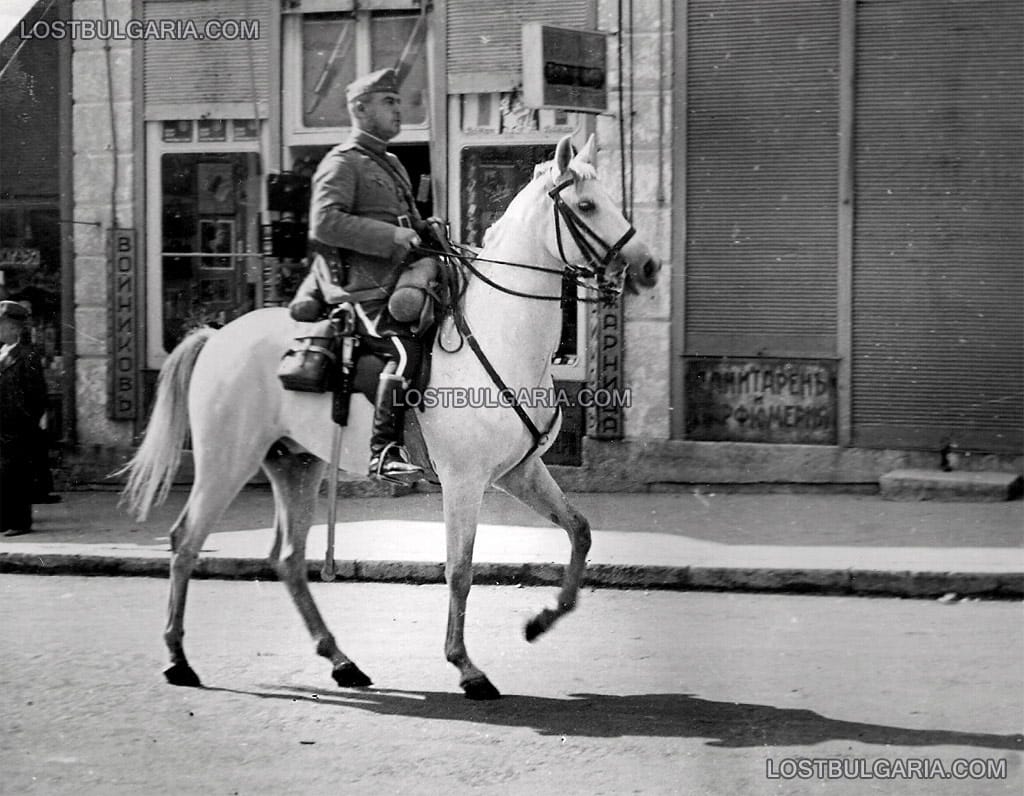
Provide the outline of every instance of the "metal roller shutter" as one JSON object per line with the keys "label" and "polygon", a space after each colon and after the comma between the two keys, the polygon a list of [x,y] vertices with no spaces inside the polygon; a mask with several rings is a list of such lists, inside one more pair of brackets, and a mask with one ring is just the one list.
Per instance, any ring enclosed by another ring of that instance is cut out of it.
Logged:
{"label": "metal roller shutter", "polygon": [[144,5],[144,18],[148,22],[192,20],[200,34],[208,21],[259,21],[259,40],[190,38],[147,38],[144,43],[144,89],[147,118],[174,118],[177,109],[184,113],[199,106],[237,104],[237,113],[253,117],[253,103],[261,103],[258,114],[265,117],[269,88],[269,41],[271,0],[147,0]]}
{"label": "metal roller shutter", "polygon": [[903,0],[899,2],[863,2],[858,5],[852,395],[853,443],[870,447],[941,447],[948,439],[966,448],[1021,452],[1024,411],[1024,325],[1021,312],[1024,305],[1024,183],[1024,6],[1016,0]]}
{"label": "metal roller shutter", "polygon": [[833,356],[836,352],[838,121],[838,0],[691,0],[688,7],[685,342],[687,355]]}
{"label": "metal roller shutter", "polygon": [[458,93],[465,84],[465,91],[504,91],[512,89],[522,81],[521,41],[523,23],[536,22],[572,28],[585,28],[593,24],[592,0],[565,0],[555,3],[544,0],[508,0],[504,2],[487,4],[474,0],[450,0],[447,4],[447,43],[448,77],[454,93]]}

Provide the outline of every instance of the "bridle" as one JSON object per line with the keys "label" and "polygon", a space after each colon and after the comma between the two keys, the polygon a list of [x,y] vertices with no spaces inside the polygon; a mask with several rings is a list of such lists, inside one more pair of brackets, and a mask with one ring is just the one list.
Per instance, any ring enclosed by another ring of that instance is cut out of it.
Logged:
{"label": "bridle", "polygon": [[[608,279],[606,271],[609,265],[620,255],[623,248],[637,232],[632,224],[614,244],[609,244],[572,209],[561,196],[561,192],[576,182],[570,178],[557,185],[546,193],[552,198],[557,248],[564,267],[556,269],[538,265],[485,258],[441,236],[443,250],[437,251],[421,247],[420,251],[449,258],[459,263],[485,284],[509,295],[538,301],[561,301],[563,297],[522,292],[502,285],[479,270],[473,263],[484,262],[561,275],[570,285],[597,293],[592,296],[577,296],[576,300],[585,303],[601,303],[607,306],[613,304],[622,295],[624,276],[615,283]],[[563,225],[586,262],[581,264],[571,262],[565,251]]]}
{"label": "bridle", "polygon": [[[607,280],[606,269],[620,254],[622,249],[637,232],[631,223],[627,231],[611,246],[567,205],[560,193],[576,181],[572,179],[567,179],[554,187],[547,194],[552,198],[553,205],[556,239],[560,257],[567,268],[572,270],[575,276],[581,274],[586,278],[595,278],[600,298],[613,300],[621,294],[622,285],[612,286]],[[586,266],[573,265],[567,257],[564,250],[562,229],[563,223],[573,241],[587,262]],[[602,257],[595,244],[606,250]]]}

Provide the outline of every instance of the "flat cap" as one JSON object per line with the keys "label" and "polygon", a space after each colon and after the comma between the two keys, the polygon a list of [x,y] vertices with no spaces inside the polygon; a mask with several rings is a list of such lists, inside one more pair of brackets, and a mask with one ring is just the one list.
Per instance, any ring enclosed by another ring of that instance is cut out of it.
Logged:
{"label": "flat cap", "polygon": [[24,321],[28,319],[29,315],[29,311],[20,304],[14,301],[5,300],[0,302],[0,318],[5,318],[17,321]]}
{"label": "flat cap", "polygon": [[393,68],[386,68],[369,73],[353,80],[346,88],[346,98],[349,103],[366,95],[379,92],[390,93],[399,93],[400,85],[397,74]]}

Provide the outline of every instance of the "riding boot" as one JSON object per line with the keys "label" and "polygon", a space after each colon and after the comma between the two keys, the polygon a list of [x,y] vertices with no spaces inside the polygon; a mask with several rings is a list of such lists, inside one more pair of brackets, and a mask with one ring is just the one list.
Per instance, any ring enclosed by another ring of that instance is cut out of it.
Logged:
{"label": "riding boot", "polygon": [[406,483],[417,480],[422,476],[422,468],[412,463],[403,445],[403,428],[405,412],[404,398],[405,390],[403,378],[392,374],[382,374],[379,381],[370,446],[369,476]]}

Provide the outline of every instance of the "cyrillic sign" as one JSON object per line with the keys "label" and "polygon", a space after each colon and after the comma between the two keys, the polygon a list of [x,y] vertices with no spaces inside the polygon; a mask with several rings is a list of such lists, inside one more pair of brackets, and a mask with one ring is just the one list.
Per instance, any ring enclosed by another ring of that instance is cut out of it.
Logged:
{"label": "cyrillic sign", "polygon": [[686,359],[685,393],[686,401],[685,422],[687,440],[827,444],[836,444],[836,363],[831,360],[816,360],[765,358],[709,358],[695,357]]}
{"label": "cyrillic sign", "polygon": [[116,420],[133,419],[137,416],[138,349],[135,335],[137,311],[136,288],[137,259],[136,234],[134,229],[115,229],[110,231],[110,263],[111,328],[108,416]]}

